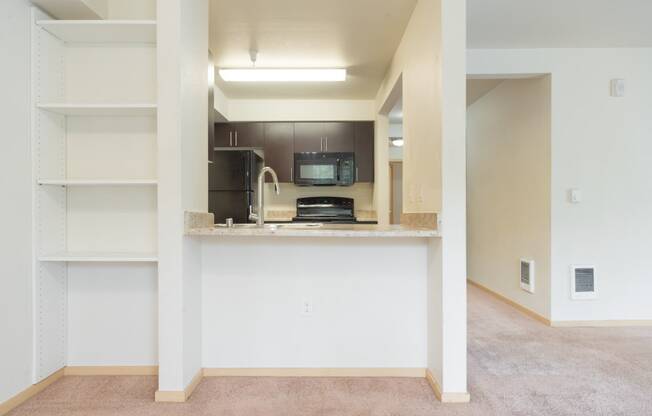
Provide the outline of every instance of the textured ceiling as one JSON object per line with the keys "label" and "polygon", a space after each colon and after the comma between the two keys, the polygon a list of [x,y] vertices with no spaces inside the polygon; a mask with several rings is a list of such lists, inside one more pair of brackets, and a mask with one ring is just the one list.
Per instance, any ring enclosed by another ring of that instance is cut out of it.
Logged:
{"label": "textured ceiling", "polygon": [[331,0],[327,1],[305,0],[211,0],[210,23],[210,45],[217,67],[247,67],[251,65],[249,53],[251,48],[259,50],[257,67],[347,67],[349,74],[345,83],[311,83],[289,84],[257,83],[253,84],[225,83],[217,76],[217,84],[229,98],[293,98],[370,99],[374,98],[415,6],[417,0]]}

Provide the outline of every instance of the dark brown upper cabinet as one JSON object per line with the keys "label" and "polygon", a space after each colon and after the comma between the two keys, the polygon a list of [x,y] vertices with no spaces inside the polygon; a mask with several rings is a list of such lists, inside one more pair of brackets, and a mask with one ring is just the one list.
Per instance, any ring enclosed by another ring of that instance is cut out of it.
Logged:
{"label": "dark brown upper cabinet", "polygon": [[215,128],[215,147],[263,148],[264,142],[263,123],[257,122],[239,122],[237,123],[216,123]]}
{"label": "dark brown upper cabinet", "polygon": [[354,127],[351,123],[345,122],[297,122],[295,125],[295,152],[354,152],[355,148],[355,134]]}
{"label": "dark brown upper cabinet", "polygon": [[353,123],[347,122],[329,122],[327,123],[323,123],[324,135],[324,152],[355,152],[355,131]]}
{"label": "dark brown upper cabinet", "polygon": [[302,122],[294,123],[294,152],[298,153],[305,152],[323,152],[323,128],[322,123]]}
{"label": "dark brown upper cabinet", "polygon": [[230,123],[215,123],[215,133],[214,143],[215,147],[233,147],[233,134]]}
{"label": "dark brown upper cabinet", "polygon": [[375,127],[373,121],[366,121],[362,122],[354,122],[355,134],[355,147],[356,169],[356,182],[374,182],[374,171]]}
{"label": "dark brown upper cabinet", "polygon": [[[354,152],[356,161],[356,182],[374,182],[374,121],[368,121],[356,122],[253,122],[215,123],[215,146],[223,148],[235,147],[244,148],[264,148],[266,165],[272,167],[276,172],[280,182],[293,182],[294,152]],[[266,181],[271,181],[268,174]]]}
{"label": "dark brown upper cabinet", "polygon": [[262,148],[264,144],[264,128],[263,123],[255,122],[249,122],[247,123],[236,123],[232,124],[234,133],[234,147],[258,147]]}
{"label": "dark brown upper cabinet", "polygon": [[[295,126],[292,122],[282,123],[264,123],[264,143],[265,165],[271,167],[276,172],[279,182],[289,183],[293,181],[293,172],[295,145]],[[271,176],[266,174],[266,181],[271,182]]]}

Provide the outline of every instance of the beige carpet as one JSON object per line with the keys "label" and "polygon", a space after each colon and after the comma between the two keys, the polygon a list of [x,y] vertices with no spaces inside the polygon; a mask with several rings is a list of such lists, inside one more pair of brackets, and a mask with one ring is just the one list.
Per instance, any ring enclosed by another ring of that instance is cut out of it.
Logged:
{"label": "beige carpet", "polygon": [[204,379],[189,402],[184,404],[158,404],[151,402],[157,385],[155,377],[65,377],[10,414],[14,416],[37,415],[157,415],[265,416],[350,415],[414,416],[439,415],[521,415],[525,416],[552,415],[652,416],[652,328],[584,329],[553,329],[536,322],[472,286],[469,290],[469,381],[472,403],[467,405],[442,405],[436,401],[427,383],[419,379],[212,378]]}

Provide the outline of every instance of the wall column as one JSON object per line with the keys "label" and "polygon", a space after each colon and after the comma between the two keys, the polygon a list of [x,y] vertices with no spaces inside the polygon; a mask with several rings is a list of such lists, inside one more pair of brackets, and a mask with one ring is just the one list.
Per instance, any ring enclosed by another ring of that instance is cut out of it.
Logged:
{"label": "wall column", "polygon": [[159,389],[156,394],[156,401],[185,401],[201,378],[201,263],[199,243],[183,235],[184,227],[184,211],[207,211],[207,163],[208,159],[207,148],[208,124],[206,107],[208,98],[207,74],[208,56],[208,0],[157,0],[158,27],[157,31],[158,85],[158,173],[159,287]]}
{"label": "wall column", "polygon": [[466,247],[466,107],[465,99],[466,79],[465,57],[466,51],[466,8],[464,0],[438,0],[440,9],[439,24],[441,28],[440,39],[440,50],[441,144],[442,203],[440,217],[441,240],[433,240],[430,245],[430,252],[428,290],[429,318],[428,378],[443,402],[469,402],[467,390],[467,350]]}

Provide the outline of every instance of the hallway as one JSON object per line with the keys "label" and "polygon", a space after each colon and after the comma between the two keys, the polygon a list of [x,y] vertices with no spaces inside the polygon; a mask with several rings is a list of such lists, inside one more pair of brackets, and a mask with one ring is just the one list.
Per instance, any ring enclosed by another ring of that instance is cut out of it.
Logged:
{"label": "hallway", "polygon": [[469,380],[471,403],[467,405],[442,405],[436,401],[426,381],[422,379],[269,378],[205,378],[187,404],[155,404],[152,399],[156,386],[156,377],[66,377],[12,412],[11,416],[68,415],[188,415],[270,416],[275,415],[380,415],[385,416],[476,415],[480,416],[497,415],[547,416],[555,415],[631,416],[652,414],[652,328],[550,328],[524,315],[474,286],[468,288],[469,322]]}

